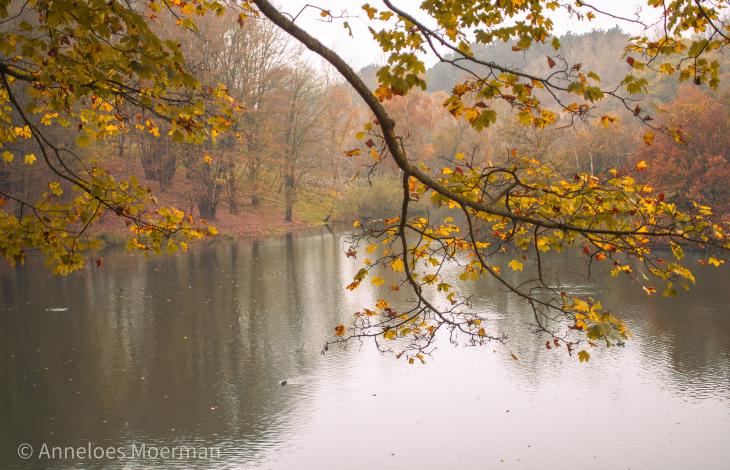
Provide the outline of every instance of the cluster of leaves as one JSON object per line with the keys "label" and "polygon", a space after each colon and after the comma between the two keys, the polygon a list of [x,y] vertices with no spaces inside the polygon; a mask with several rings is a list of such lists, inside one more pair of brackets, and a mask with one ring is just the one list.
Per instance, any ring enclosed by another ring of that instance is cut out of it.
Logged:
{"label": "cluster of leaves", "polygon": [[[648,69],[667,75],[679,74],[679,81],[691,80],[698,85],[705,83],[715,90],[719,84],[719,61],[707,59],[708,53],[722,49],[726,46],[730,37],[730,29],[723,21],[721,16],[730,4],[723,0],[713,2],[678,0],[669,2],[650,0],[648,5],[661,11],[661,18],[665,31],[672,31],[657,38],[642,36],[634,37],[627,51],[627,61],[632,68],[638,71]],[[623,81],[628,85],[643,86],[632,74]],[[687,35],[693,35],[692,39],[687,39]]]}
{"label": "cluster of leaves", "polygon": [[[207,13],[223,14],[222,3],[204,0],[169,0],[148,2],[142,7],[116,2],[93,0],[30,0],[26,2],[3,0],[0,4],[2,27],[0,46],[0,149],[4,165],[12,165],[16,155],[25,153],[24,162],[32,165],[39,156],[55,178],[48,182],[49,191],[36,201],[26,201],[3,191],[0,212],[3,226],[2,253],[11,262],[22,261],[27,249],[38,249],[45,253],[58,273],[68,273],[83,265],[82,252],[96,244],[86,236],[86,229],[107,212],[126,218],[131,229],[138,237],[132,247],[148,250],[176,249],[176,238],[198,238],[202,233],[190,216],[171,209],[154,209],[155,199],[134,180],[118,181],[97,164],[88,166],[76,153],[76,148],[87,147],[91,142],[136,128],[157,138],[165,128],[165,137],[180,142],[202,143],[230,127],[236,106],[223,86],[204,86],[188,71],[178,43],[162,39],[153,26],[160,14],[174,15],[181,28],[194,28],[193,17]],[[59,126],[76,135],[75,146],[64,146],[50,137],[46,126]],[[69,197],[62,187],[78,195]]]}
{"label": "cluster of leaves", "polygon": [[[695,280],[681,246],[690,243],[720,252],[730,248],[726,228],[710,220],[710,208],[698,205],[692,213],[684,212],[653,188],[636,181],[634,173],[647,170],[646,162],[641,162],[630,172],[613,169],[598,177],[580,173],[570,178],[533,159],[515,156],[507,165],[476,165],[457,153],[454,166],[442,168],[437,183],[459,197],[455,200],[411,177],[404,181],[404,205],[402,215],[366,229],[356,238],[356,245],[367,242],[365,265],[347,288],[355,289],[369,276],[373,286],[384,284],[380,269],[406,274],[404,280],[390,287],[398,291],[403,283],[410,283],[417,295],[416,305],[406,312],[394,312],[385,299],[375,308],[356,314],[356,322],[347,337],[365,336],[386,339],[407,338],[399,345],[410,358],[427,352],[439,328],[462,334],[471,344],[502,338],[486,316],[469,308],[468,299],[453,285],[454,269],[458,271],[459,283],[470,283],[487,276],[528,302],[534,313],[534,323],[538,330],[549,335],[553,344],[565,344],[569,352],[583,339],[593,346],[600,342],[610,346],[627,338],[628,330],[619,318],[603,310],[599,302],[565,293],[547,273],[550,265],[543,260],[551,252],[561,252],[575,246],[585,255],[589,274],[593,263],[609,265],[612,276],[630,276],[651,296],[660,288],[665,296],[676,295],[678,286],[688,290]],[[436,212],[446,210],[453,214],[437,218],[408,216],[407,207],[411,201],[428,200]],[[657,240],[671,245],[674,260],[669,260],[654,252]],[[702,263],[719,266],[722,262],[716,253]]]}
{"label": "cluster of leaves", "polygon": [[[84,191],[79,185],[53,180],[46,184],[48,188],[33,205],[16,199],[18,211],[5,211],[8,199],[0,197],[0,254],[12,264],[24,263],[27,251],[34,248],[44,254],[48,265],[57,274],[66,275],[84,266],[86,252],[99,246],[99,241],[85,235],[87,229],[101,218],[107,209],[126,219],[130,232],[135,235],[129,241],[128,246],[133,249],[157,253],[165,251],[172,253],[180,249],[187,250],[185,239],[199,239],[209,234],[215,234],[215,227],[202,228],[190,215],[171,207],[160,207],[151,212],[148,207],[157,203],[148,188],[141,187],[134,177],[120,182],[100,167],[89,167],[82,175],[85,181],[93,182],[93,192]],[[119,205],[110,210],[102,201],[114,201]],[[72,195],[66,195],[69,187]]]}

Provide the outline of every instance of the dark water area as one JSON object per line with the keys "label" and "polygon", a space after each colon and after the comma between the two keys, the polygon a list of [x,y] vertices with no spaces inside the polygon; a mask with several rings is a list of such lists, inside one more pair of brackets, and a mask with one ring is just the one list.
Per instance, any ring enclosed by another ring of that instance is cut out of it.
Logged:
{"label": "dark water area", "polygon": [[[389,469],[669,469],[728,470],[730,461],[730,268],[696,268],[698,286],[676,298],[647,297],[638,285],[599,273],[591,280],[568,281],[567,289],[596,297],[626,320],[634,336],[625,346],[593,351],[589,363],[581,364],[562,350],[546,351],[543,339],[531,333],[527,305],[487,281],[471,286],[474,306],[489,316],[493,328],[509,334],[507,346],[454,347],[443,340],[427,365],[412,365],[377,352],[372,344],[332,349],[322,356],[322,347],[338,323],[348,323],[353,312],[373,303],[386,292],[368,284],[351,293],[344,289],[361,265],[345,255],[346,236],[323,232],[274,239],[216,244],[173,257],[151,258],[122,253],[108,255],[104,264],[65,278],[52,277],[39,261],[18,269],[0,268],[0,469],[52,468]],[[212,459],[52,459],[36,457],[44,442],[49,446],[129,447],[133,445],[219,448],[221,454]],[[28,442],[36,453],[25,461],[18,456],[18,445]],[[574,259],[555,266],[558,271],[571,271]]]}

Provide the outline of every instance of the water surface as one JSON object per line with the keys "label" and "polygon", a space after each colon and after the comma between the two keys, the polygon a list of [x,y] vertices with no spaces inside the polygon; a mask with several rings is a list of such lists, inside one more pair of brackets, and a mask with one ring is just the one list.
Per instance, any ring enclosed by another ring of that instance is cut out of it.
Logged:
{"label": "water surface", "polygon": [[[352,313],[383,295],[370,285],[349,294],[344,288],[360,266],[344,254],[344,237],[326,232],[268,240],[216,244],[181,256],[151,259],[122,253],[107,255],[105,264],[66,278],[51,277],[40,262],[0,272],[0,468],[216,468],[247,469],[631,469],[730,470],[730,269],[698,270],[698,288],[675,299],[648,298],[631,282],[604,277],[573,282],[566,288],[598,297],[613,311],[623,313],[635,336],[625,347],[594,353],[589,364],[580,364],[562,351],[545,351],[544,339],[531,334],[526,306],[488,281],[473,287],[475,306],[493,317],[491,328],[509,333],[508,347],[454,348],[444,342],[426,366],[413,365],[381,355],[369,344],[320,353],[335,324],[348,321]],[[180,445],[221,448],[220,458],[209,460],[20,460],[16,446],[27,442],[37,449],[43,443],[60,446]],[[556,266],[570,272],[575,259]]]}

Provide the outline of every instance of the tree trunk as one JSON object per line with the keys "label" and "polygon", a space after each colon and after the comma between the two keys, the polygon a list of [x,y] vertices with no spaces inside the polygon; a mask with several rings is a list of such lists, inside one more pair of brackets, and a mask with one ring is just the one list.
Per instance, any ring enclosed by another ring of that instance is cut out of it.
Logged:
{"label": "tree trunk", "polygon": [[161,150],[165,152],[159,155],[158,181],[159,181],[161,192],[165,192],[169,189],[175,174],[177,160],[174,152],[170,149],[169,145],[164,145]]}
{"label": "tree trunk", "polygon": [[210,196],[206,194],[205,196],[198,198],[198,205],[200,216],[201,217],[208,220],[215,220],[216,216],[217,206],[216,202]]}
{"label": "tree trunk", "polygon": [[120,132],[120,133],[118,145],[118,155],[120,159],[123,158],[124,154],[125,146],[125,135],[126,135],[124,131]]}
{"label": "tree trunk", "polygon": [[294,176],[290,169],[285,176],[285,221],[292,222],[293,218],[293,206],[295,198],[295,185]]}
{"label": "tree trunk", "polygon": [[237,199],[238,197],[238,182],[235,174],[230,174],[227,179],[228,196],[229,208],[230,213],[235,215],[239,214],[239,208]]}
{"label": "tree trunk", "polygon": [[231,196],[229,199],[229,212],[233,215],[238,215],[240,212],[238,204],[235,196]]}

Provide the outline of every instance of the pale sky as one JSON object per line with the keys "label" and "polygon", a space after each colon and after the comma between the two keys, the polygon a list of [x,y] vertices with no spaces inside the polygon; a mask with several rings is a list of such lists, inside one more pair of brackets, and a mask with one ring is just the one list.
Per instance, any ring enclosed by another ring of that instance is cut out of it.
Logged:
{"label": "pale sky", "polygon": [[[368,20],[361,8],[361,4],[368,3],[377,8],[382,6],[381,0],[279,0],[278,3],[283,11],[295,16],[306,4],[313,4],[329,10],[335,15],[345,11],[350,15],[359,16],[348,20],[353,32],[353,38],[349,37],[340,19],[330,23],[322,21],[318,11],[308,7],[297,19],[297,23],[315,36],[326,45],[334,49],[356,69],[372,63],[382,63],[384,55],[372,39],[367,28]],[[559,35],[569,32],[583,33],[595,29],[609,29],[617,25],[629,33],[636,34],[640,32],[640,27],[601,15],[592,21],[578,21],[571,17],[562,9],[554,15],[555,32]],[[638,6],[642,5],[643,16],[656,17],[655,11],[643,2],[635,0],[595,0],[589,3],[599,9],[620,16],[633,18]],[[417,13],[420,0],[396,0],[394,5],[411,13]],[[428,65],[435,63],[435,58],[425,58]],[[373,22],[376,27],[379,23]]]}

